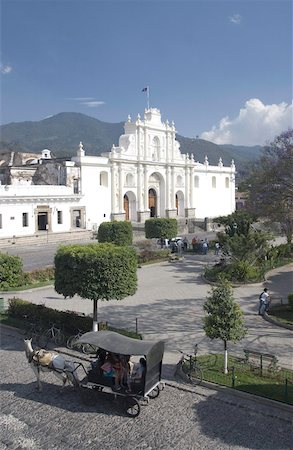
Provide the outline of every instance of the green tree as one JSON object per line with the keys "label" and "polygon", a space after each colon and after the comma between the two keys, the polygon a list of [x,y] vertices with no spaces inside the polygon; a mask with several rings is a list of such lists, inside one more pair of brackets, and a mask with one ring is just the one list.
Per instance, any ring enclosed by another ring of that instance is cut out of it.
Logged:
{"label": "green tree", "polygon": [[176,237],[178,230],[178,225],[176,219],[159,218],[153,219],[146,220],[145,225],[145,234],[147,239],[155,238],[170,239]]}
{"label": "green tree", "polygon": [[58,293],[72,298],[76,294],[84,298],[93,300],[93,331],[97,331],[98,327],[98,300],[108,300],[113,299],[120,300],[135,293],[137,288],[137,258],[134,249],[124,246],[118,246],[110,243],[104,244],[95,243],[86,245],[75,245],[63,246],[59,248],[55,256],[55,289]]}
{"label": "green tree", "polygon": [[278,136],[268,145],[265,147],[263,155],[258,162],[254,164],[244,185],[248,194],[248,209],[259,217],[267,218],[271,222],[279,222],[287,238],[288,243],[292,243],[293,225],[293,129],[289,129]]}
{"label": "green tree", "polygon": [[232,237],[235,235],[240,235],[247,236],[251,229],[251,226],[254,221],[254,216],[246,211],[240,210],[226,216],[221,216],[214,219],[213,220],[214,223],[217,223],[225,226],[225,232],[228,236]]}
{"label": "green tree", "polygon": [[269,247],[269,240],[274,237],[264,232],[254,230],[250,230],[250,231],[247,235],[235,233],[231,238],[229,235],[218,233],[218,237],[221,247],[223,255],[230,258],[231,262],[245,261],[253,265],[263,260],[268,251]]}
{"label": "green tree", "polygon": [[23,274],[22,265],[22,261],[20,257],[6,254],[0,253],[0,289],[6,289],[10,287],[15,287],[19,286],[22,282]]}
{"label": "green tree", "polygon": [[133,241],[133,231],[131,223],[127,221],[114,221],[110,222],[105,222],[101,223],[98,229],[98,235],[97,237],[99,242],[102,243],[108,242],[113,243],[117,245],[131,245]]}
{"label": "green tree", "polygon": [[222,280],[219,286],[212,289],[203,307],[206,314],[203,320],[204,322],[204,330],[207,336],[211,339],[221,339],[224,344],[224,373],[228,374],[228,356],[227,343],[231,341],[235,342],[243,339],[247,331],[244,325],[243,313],[241,310],[239,305],[235,302],[230,284],[226,281]]}

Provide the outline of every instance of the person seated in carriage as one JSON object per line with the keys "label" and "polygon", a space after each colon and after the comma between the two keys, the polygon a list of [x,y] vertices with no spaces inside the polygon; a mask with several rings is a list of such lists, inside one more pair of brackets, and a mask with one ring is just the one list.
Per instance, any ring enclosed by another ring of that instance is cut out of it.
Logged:
{"label": "person seated in carriage", "polygon": [[125,378],[127,372],[126,369],[123,364],[123,358],[122,360],[123,355],[114,354],[109,352],[106,358],[104,363],[101,367],[104,376],[106,377],[110,377],[114,378],[114,389],[116,390],[120,390],[123,386],[123,381]]}

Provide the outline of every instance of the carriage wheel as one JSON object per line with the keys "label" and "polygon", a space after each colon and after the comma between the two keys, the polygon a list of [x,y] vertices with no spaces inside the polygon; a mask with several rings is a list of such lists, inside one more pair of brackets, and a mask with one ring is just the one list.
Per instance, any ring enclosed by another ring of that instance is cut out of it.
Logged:
{"label": "carriage wheel", "polygon": [[159,386],[156,386],[150,393],[149,391],[148,397],[151,399],[157,398],[159,396],[160,392]]}
{"label": "carriage wheel", "polygon": [[138,401],[134,398],[133,397],[129,397],[125,399],[126,409],[126,414],[131,417],[133,418],[137,417],[140,413],[140,405]]}

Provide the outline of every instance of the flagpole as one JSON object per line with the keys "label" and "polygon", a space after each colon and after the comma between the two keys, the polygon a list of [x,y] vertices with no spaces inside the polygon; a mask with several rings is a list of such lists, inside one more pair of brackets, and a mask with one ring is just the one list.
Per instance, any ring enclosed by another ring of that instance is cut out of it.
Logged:
{"label": "flagpole", "polygon": [[149,111],[150,107],[149,103],[150,95],[150,89],[148,84],[147,86],[147,108]]}

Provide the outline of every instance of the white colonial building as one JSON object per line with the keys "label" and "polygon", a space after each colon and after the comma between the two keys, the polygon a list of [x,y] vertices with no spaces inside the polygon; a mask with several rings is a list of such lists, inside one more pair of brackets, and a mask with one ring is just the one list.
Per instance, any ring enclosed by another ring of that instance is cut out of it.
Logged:
{"label": "white colonial building", "polygon": [[39,158],[30,154],[16,165],[13,154],[0,167],[0,238],[29,235],[44,232],[67,232],[77,228],[96,230],[101,222],[112,220],[129,220],[134,223],[143,223],[151,217],[162,217],[184,219],[189,223],[232,213],[235,209],[235,168],[233,160],[230,166],[224,166],[220,158],[218,166],[210,166],[207,158],[201,163],[195,160],[194,155],[182,154],[176,136],[175,123],[162,122],[160,111],[154,107],[145,111],[143,120],[138,116],[134,122],[129,116],[125,126],[125,133],[120,137],[118,147],[113,146],[111,152],[98,156],[88,156],[81,142],[76,156],[69,161],[58,162],[52,158],[49,150],[44,150]]}

